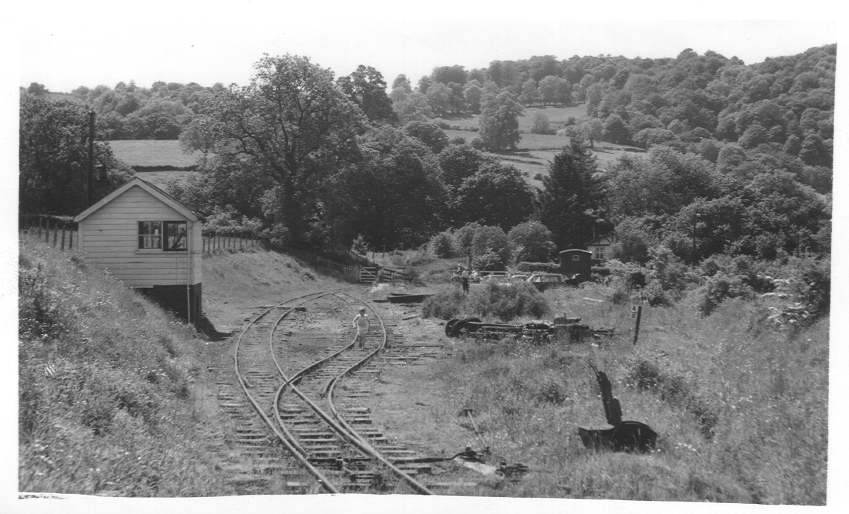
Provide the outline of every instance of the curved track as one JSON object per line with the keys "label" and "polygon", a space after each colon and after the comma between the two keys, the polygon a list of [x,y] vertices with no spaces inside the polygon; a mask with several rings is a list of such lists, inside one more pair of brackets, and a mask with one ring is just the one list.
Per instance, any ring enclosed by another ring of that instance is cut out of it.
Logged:
{"label": "curved track", "polygon": [[[420,463],[413,456],[414,452],[393,444],[371,425],[368,409],[351,404],[351,399],[369,393],[343,383],[345,377],[375,373],[373,360],[388,347],[389,331],[380,314],[368,304],[345,293],[322,291],[294,298],[265,310],[251,320],[237,337],[234,350],[234,370],[243,393],[274,439],[281,443],[293,460],[289,466],[298,468],[304,477],[293,482],[301,487],[292,492],[311,492],[319,489],[328,492],[411,492],[422,494],[433,494],[416,476],[430,471],[430,465]],[[357,349],[349,319],[359,305],[371,310],[372,323],[366,338],[366,349]],[[312,480],[313,487],[304,485],[304,480]],[[297,473],[289,468],[288,477]]]}

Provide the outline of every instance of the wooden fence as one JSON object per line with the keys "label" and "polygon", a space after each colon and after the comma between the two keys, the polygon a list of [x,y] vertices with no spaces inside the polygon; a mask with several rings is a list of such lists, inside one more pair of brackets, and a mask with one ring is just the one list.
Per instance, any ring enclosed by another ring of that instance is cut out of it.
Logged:
{"label": "wooden fence", "polygon": [[248,235],[205,234],[202,239],[202,249],[203,253],[211,254],[221,251],[242,251],[252,249],[260,249],[265,248],[265,244],[263,240],[254,236]]}
{"label": "wooden fence", "polygon": [[71,217],[44,215],[21,215],[19,218],[19,230],[20,234],[32,237],[62,251],[77,248],[79,244],[78,239],[77,225]]}

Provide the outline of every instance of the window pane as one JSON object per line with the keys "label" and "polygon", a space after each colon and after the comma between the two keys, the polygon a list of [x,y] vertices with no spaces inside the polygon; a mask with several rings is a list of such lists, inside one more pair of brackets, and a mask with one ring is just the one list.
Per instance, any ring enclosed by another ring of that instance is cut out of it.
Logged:
{"label": "window pane", "polygon": [[138,249],[158,249],[162,247],[162,231],[161,222],[157,221],[142,221],[138,223]]}
{"label": "window pane", "polygon": [[187,224],[184,222],[165,222],[165,239],[166,243],[165,250],[187,250]]}

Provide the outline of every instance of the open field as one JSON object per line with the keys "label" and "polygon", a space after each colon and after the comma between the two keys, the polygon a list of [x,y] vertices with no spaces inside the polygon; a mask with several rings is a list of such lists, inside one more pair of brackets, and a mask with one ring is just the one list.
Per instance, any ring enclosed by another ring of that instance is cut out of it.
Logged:
{"label": "open field", "polygon": [[114,140],[108,142],[113,151],[115,157],[131,167],[138,166],[152,167],[157,166],[170,166],[183,168],[195,165],[200,152],[188,153],[183,151],[178,140]]}
{"label": "open field", "polygon": [[[519,118],[519,130],[523,132],[530,132],[533,125],[533,120],[536,113],[541,112],[545,114],[548,118],[552,128],[555,130],[564,126],[569,119],[573,118],[578,122],[587,117],[585,103],[572,106],[560,107],[549,106],[545,107],[526,107],[523,113]],[[434,121],[448,123],[452,128],[456,127],[462,130],[476,129],[478,126],[478,115],[471,115],[471,116],[460,118],[438,118]]]}

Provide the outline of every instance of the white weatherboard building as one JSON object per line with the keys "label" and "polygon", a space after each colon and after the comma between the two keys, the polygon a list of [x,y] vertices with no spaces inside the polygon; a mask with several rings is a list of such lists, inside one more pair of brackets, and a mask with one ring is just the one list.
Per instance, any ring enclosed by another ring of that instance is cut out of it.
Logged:
{"label": "white weatherboard building", "polygon": [[201,314],[201,266],[202,246],[201,223],[194,213],[159,188],[139,178],[135,178],[84,211],[75,218],[79,228],[79,249],[85,253],[90,264],[108,271],[128,286],[139,290],[192,323],[197,323]]}

